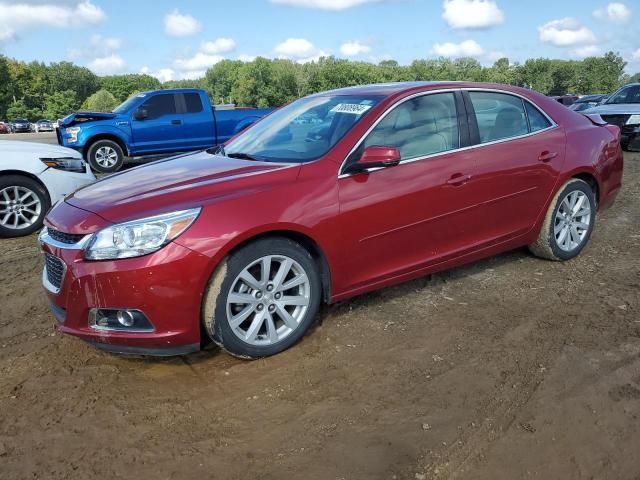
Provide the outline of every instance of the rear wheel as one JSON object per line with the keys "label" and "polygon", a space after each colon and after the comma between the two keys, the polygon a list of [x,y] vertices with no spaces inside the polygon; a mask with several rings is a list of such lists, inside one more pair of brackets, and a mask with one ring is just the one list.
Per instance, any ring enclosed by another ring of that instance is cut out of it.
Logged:
{"label": "rear wheel", "polygon": [[321,284],[317,266],[308,251],[293,241],[283,238],[273,238],[258,241],[235,252],[217,269],[212,278],[206,295],[203,313],[204,326],[212,340],[229,353],[242,358],[260,358],[280,353],[299,341],[312,324],[319,307],[321,295]]}
{"label": "rear wheel", "polygon": [[558,261],[568,260],[578,255],[589,241],[595,223],[596,213],[596,204],[595,197],[592,187],[587,183],[580,179],[573,178],[566,183],[555,196],[549,208],[537,240],[529,246],[530,251],[539,257]]}
{"label": "rear wheel", "polygon": [[41,228],[45,216],[50,207],[50,202],[48,194],[42,185],[29,177],[18,175],[9,175],[0,178],[0,238],[17,237],[31,234]]}
{"label": "rear wheel", "polygon": [[98,140],[89,147],[87,155],[87,159],[90,165],[93,170],[102,173],[112,173],[120,170],[124,162],[124,153],[122,148],[115,141],[104,139],[106,140]]}

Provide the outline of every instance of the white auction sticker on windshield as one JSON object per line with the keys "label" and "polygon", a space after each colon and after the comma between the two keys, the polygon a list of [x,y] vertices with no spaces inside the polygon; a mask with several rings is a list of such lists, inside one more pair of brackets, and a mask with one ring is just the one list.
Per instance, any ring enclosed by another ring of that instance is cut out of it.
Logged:
{"label": "white auction sticker on windshield", "polygon": [[362,114],[372,107],[369,105],[355,104],[351,104],[341,103],[332,108],[330,112],[339,113],[348,113],[358,115]]}

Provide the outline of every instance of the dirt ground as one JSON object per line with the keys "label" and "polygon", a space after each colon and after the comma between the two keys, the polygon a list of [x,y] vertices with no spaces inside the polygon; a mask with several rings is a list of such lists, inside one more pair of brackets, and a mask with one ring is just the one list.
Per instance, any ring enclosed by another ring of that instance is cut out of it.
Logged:
{"label": "dirt ground", "polygon": [[164,360],[120,357],[101,353],[78,340],[57,334],[40,286],[41,262],[35,237],[3,241],[0,256],[0,479],[93,479],[134,478],[175,479],[420,479],[441,478],[482,479],[640,479],[640,154],[627,154],[623,191],[614,207],[600,216],[590,244],[578,259],[563,264],[539,260],[521,250],[324,308],[320,324],[299,345],[279,356],[255,362],[238,361],[212,348],[193,356]]}

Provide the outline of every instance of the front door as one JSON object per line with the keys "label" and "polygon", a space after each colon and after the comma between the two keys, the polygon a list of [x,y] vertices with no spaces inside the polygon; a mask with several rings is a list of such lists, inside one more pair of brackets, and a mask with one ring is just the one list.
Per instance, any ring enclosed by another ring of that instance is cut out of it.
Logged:
{"label": "front door", "polygon": [[357,160],[367,146],[379,145],[397,147],[401,154],[401,163],[396,166],[361,174],[341,175],[339,179],[340,223],[345,238],[353,239],[344,246],[346,266],[351,275],[347,290],[407,273],[465,251],[474,240],[479,222],[476,213],[476,200],[468,193],[475,173],[475,160],[467,150],[458,151],[467,126],[459,117],[454,92],[427,94],[406,100],[388,112],[370,132],[347,160],[346,165]]}
{"label": "front door", "polygon": [[150,153],[180,150],[183,135],[182,124],[182,116],[178,112],[175,94],[165,93],[152,95],[138,109],[146,111],[146,118],[142,119],[131,118],[134,154],[146,154]]}

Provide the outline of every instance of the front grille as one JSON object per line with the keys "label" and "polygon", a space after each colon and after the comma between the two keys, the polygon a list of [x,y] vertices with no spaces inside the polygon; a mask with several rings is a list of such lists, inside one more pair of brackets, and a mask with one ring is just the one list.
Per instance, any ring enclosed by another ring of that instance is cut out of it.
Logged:
{"label": "front grille", "polygon": [[58,258],[50,254],[45,253],[45,271],[47,279],[50,284],[57,289],[60,289],[63,280],[65,268],[64,263]]}
{"label": "front grille", "polygon": [[601,115],[601,118],[608,123],[619,127],[624,127],[630,116],[630,115],[625,114],[623,115]]}
{"label": "front grille", "polygon": [[54,229],[48,228],[47,231],[48,235],[53,239],[61,243],[68,244],[75,244],[84,238],[85,234],[75,234],[65,233]]}

